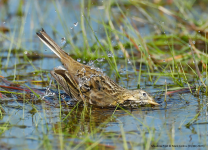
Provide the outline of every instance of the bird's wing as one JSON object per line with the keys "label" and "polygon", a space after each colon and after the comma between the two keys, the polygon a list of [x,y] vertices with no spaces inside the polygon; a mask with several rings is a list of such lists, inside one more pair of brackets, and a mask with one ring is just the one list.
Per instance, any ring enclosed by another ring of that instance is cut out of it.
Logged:
{"label": "bird's wing", "polygon": [[60,69],[55,69],[50,72],[51,74],[55,79],[63,88],[64,90],[69,96],[78,100],[82,100],[82,96],[81,98],[80,93],[77,87],[78,87],[78,83],[75,78],[72,77],[68,72],[68,71]]}
{"label": "bird's wing", "polygon": [[117,103],[118,94],[120,94],[119,92],[123,89],[109,78],[110,77],[104,76],[94,76],[87,82],[87,86],[89,87],[89,102],[92,104],[103,107],[108,106],[115,106]]}
{"label": "bird's wing", "polygon": [[87,101],[92,104],[95,105],[103,107],[108,106],[115,106],[117,103],[117,95],[119,91],[120,87],[119,89],[115,88],[117,85],[116,83],[112,81],[109,77],[96,75],[90,77],[86,76],[83,74],[78,76],[74,76],[70,74],[67,70],[59,69],[55,68],[51,73],[51,74],[55,79],[63,88],[66,93],[71,97],[76,99],[78,100]]}

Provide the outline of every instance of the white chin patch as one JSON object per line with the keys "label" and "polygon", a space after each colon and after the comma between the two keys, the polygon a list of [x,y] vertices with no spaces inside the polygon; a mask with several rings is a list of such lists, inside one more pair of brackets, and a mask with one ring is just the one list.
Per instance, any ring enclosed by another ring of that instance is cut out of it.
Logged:
{"label": "white chin patch", "polygon": [[63,66],[60,66],[56,67],[56,69],[65,70],[66,70]]}

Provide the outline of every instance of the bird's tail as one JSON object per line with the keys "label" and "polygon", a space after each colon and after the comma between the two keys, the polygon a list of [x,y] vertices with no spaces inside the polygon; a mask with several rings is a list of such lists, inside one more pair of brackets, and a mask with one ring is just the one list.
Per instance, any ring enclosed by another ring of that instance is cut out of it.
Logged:
{"label": "bird's tail", "polygon": [[67,56],[69,55],[60,48],[62,47],[59,47],[59,46],[55,41],[51,39],[49,35],[43,30],[45,29],[42,29],[42,30],[36,33],[42,42],[48,47],[61,59],[62,59],[66,56]]}

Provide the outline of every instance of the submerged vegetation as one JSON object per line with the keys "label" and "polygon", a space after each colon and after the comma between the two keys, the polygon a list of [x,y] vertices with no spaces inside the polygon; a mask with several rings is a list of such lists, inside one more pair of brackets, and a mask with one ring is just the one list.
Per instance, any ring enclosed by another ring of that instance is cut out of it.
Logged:
{"label": "submerged vegetation", "polygon": [[[64,1],[25,1],[0,0],[0,12],[1,16],[0,31],[0,68],[0,119],[0,130],[1,134],[0,145],[1,149],[98,149],[148,149],[168,146],[175,147],[207,147],[207,97],[208,71],[207,66],[208,62],[207,37],[208,18],[206,8],[208,1],[190,0],[181,1],[177,0],[153,0],[149,1],[143,0],[106,0],[100,1],[96,0]],[[51,77],[49,73],[53,68],[61,65],[59,59],[39,41],[36,34],[43,27],[56,41],[60,46],[76,60],[104,72],[120,85],[129,89],[142,88],[152,94],[157,102],[162,105],[158,107],[149,107],[127,108],[118,105],[116,108],[98,108],[78,103],[65,94],[59,85],[54,82],[50,82]]]}

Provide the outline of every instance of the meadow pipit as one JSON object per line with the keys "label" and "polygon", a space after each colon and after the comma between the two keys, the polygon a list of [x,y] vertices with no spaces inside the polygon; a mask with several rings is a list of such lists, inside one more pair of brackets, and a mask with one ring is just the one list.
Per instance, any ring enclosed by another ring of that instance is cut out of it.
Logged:
{"label": "meadow pipit", "polygon": [[63,63],[65,68],[61,67],[55,68],[51,72],[51,74],[55,79],[63,88],[65,92],[73,98],[89,103],[93,105],[104,107],[112,106],[116,106],[118,104],[123,104],[126,102],[130,102],[131,104],[144,105],[148,104],[153,105],[159,105],[148,93],[141,89],[135,90],[129,90],[124,88],[120,86],[108,77],[101,72],[94,69],[87,65],[82,64],[74,60],[53,41],[43,29],[37,33],[37,34],[41,41],[47,46],[60,58],[62,63]]}

